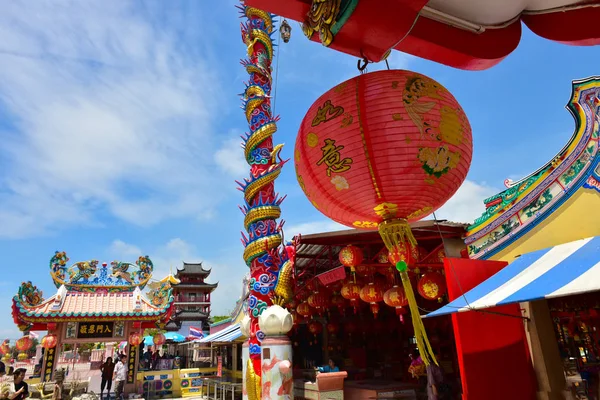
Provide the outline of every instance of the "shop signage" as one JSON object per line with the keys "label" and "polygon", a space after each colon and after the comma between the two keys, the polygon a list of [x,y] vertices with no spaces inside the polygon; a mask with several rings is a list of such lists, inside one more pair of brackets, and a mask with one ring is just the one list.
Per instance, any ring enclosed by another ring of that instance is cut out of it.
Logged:
{"label": "shop signage", "polygon": [[317,275],[320,281],[324,285],[328,285],[337,281],[345,279],[346,275],[345,268],[341,266],[328,271]]}
{"label": "shop signage", "polygon": [[217,357],[217,376],[220,377],[222,376],[222,370],[223,364],[222,366],[223,361],[222,356],[218,356],[220,357]]}
{"label": "shop signage", "polygon": [[112,322],[82,322],[78,324],[77,337],[78,339],[109,338],[113,337],[114,323]]}
{"label": "shop signage", "polygon": [[42,374],[41,378],[43,382],[50,382],[52,373],[54,371],[56,359],[56,351],[55,347],[50,349],[46,349],[45,351],[43,368],[42,369]]}
{"label": "shop signage", "polygon": [[127,364],[127,383],[130,384],[135,382],[135,365],[137,358],[137,352],[138,346],[135,346],[129,345],[128,359]]}

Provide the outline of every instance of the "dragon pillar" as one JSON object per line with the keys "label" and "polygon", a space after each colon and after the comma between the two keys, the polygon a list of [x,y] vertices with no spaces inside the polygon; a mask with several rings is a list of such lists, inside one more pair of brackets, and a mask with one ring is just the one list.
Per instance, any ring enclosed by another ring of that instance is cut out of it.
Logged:
{"label": "dragon pillar", "polygon": [[242,182],[238,182],[240,190],[244,193],[244,205],[241,209],[244,215],[244,225],[247,235],[242,232],[242,242],[245,247],[243,258],[250,270],[250,275],[247,317],[249,359],[244,363],[245,395],[250,400],[262,399],[263,385],[270,386],[266,379],[262,384],[261,349],[265,334],[260,328],[259,319],[262,313],[270,307],[284,306],[292,297],[291,278],[293,249],[284,247],[282,229],[283,221],[278,222],[281,212],[280,205],[284,198],[274,191],[274,183],[286,162],[280,158],[279,154],[283,145],[273,145],[272,135],[276,132],[278,118],[272,114],[270,96],[272,84],[272,74],[274,20],[271,14],[254,8],[245,6],[243,1],[239,8],[245,21],[241,26],[242,39],[247,48],[247,58],[241,62],[249,75],[242,98],[243,103],[242,107],[249,126],[249,132],[242,139],[245,158],[250,168],[250,176]]}

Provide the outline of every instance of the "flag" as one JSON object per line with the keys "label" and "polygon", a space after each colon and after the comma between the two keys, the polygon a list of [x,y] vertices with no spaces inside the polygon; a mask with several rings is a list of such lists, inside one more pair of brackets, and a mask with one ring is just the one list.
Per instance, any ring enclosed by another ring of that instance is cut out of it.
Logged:
{"label": "flag", "polygon": [[204,336],[202,329],[194,327],[190,327],[189,330],[189,336],[198,339],[202,339]]}

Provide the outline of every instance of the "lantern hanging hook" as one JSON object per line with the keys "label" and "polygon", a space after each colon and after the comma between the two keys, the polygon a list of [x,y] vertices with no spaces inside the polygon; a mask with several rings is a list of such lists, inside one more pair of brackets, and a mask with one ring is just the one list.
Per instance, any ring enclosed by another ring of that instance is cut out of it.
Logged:
{"label": "lantern hanging hook", "polygon": [[362,73],[365,73],[367,67],[370,62],[363,53],[362,49],[360,52],[360,54],[362,58],[357,61],[357,66],[358,70]]}

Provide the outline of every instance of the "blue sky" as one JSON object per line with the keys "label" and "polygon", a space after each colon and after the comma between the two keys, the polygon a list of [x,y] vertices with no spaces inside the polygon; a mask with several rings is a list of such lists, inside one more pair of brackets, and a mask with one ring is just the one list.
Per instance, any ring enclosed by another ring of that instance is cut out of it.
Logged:
{"label": "blue sky", "polygon": [[[151,255],[159,275],[185,261],[202,261],[213,269],[212,280],[221,282],[213,300],[216,315],[231,310],[241,291],[240,282],[246,270],[241,258],[240,232],[243,220],[237,206],[243,199],[233,183],[247,174],[238,137],[247,129],[237,94],[242,91],[245,73],[238,61],[246,53],[239,34],[239,20],[234,1],[122,2],[95,3],[64,0],[56,2],[12,1],[0,14],[0,243],[3,276],[0,285],[0,337],[17,337],[10,316],[10,301],[22,280],[33,280],[49,297],[54,291],[48,273],[48,261],[55,250],[66,250],[72,261],[92,259],[134,261],[141,253]],[[564,107],[570,95],[570,81],[600,73],[600,49],[570,47],[543,40],[524,29],[521,46],[501,64],[485,72],[460,71],[396,52],[390,59],[391,68],[405,68],[424,73],[446,86],[461,103],[472,123],[475,149],[471,170],[465,185],[437,216],[441,218],[470,222],[483,211],[482,199],[501,190],[505,178],[521,178],[551,159],[570,137],[574,124]],[[279,59],[276,110],[281,116],[276,142],[286,143],[284,155],[291,158],[297,128],[305,112],[317,97],[332,86],[357,74],[355,59],[306,40],[294,22],[291,42],[278,48]],[[283,206],[288,236],[338,228],[312,208],[297,185],[291,163],[277,182],[278,191],[289,195]]]}

